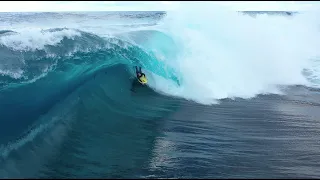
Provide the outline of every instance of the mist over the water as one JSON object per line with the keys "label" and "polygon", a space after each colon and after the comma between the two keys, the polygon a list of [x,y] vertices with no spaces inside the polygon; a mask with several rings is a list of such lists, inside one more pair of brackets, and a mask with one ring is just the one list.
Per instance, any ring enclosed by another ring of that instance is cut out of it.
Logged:
{"label": "mist over the water", "polygon": [[280,85],[303,85],[317,87],[319,78],[319,72],[317,68],[319,64],[320,51],[318,49],[320,42],[319,20],[317,18],[318,12],[307,12],[295,14],[289,16],[281,14],[277,15],[259,14],[254,17],[240,12],[236,12],[208,3],[190,3],[182,5],[177,11],[167,13],[159,28],[170,35],[178,45],[179,51],[176,59],[170,59],[183,78],[183,85],[177,88],[160,84],[155,87],[160,90],[167,93],[184,97],[202,103],[212,103],[216,99],[237,97],[244,98],[250,98],[259,94],[270,93],[281,93]]}

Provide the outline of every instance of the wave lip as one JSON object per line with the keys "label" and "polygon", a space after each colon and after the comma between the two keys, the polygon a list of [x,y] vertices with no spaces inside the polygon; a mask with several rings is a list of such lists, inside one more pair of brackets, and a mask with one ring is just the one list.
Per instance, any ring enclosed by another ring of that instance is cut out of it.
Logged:
{"label": "wave lip", "polygon": [[42,30],[37,30],[6,35],[0,37],[0,52],[1,56],[0,69],[2,76],[0,79],[3,84],[33,82],[40,78],[45,77],[48,73],[63,68],[70,63],[79,63],[79,56],[85,53],[89,54],[102,49],[108,49],[108,43],[103,39],[95,35],[74,29],[60,28],[54,28],[56,29]]}

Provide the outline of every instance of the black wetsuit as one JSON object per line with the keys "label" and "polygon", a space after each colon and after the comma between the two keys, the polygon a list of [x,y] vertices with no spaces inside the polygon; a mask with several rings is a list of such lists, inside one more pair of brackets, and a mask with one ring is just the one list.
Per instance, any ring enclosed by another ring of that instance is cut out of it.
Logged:
{"label": "black wetsuit", "polygon": [[136,69],[136,76],[138,80],[133,80],[131,90],[132,91],[134,92],[134,87],[138,86],[138,87],[143,85],[139,82],[138,82],[141,77],[146,75],[143,73],[142,74],[141,67],[137,68],[139,67],[135,67]]}
{"label": "black wetsuit", "polygon": [[136,69],[136,74],[138,79],[139,79],[143,76],[145,76],[145,75],[143,72],[142,74],[141,67],[137,68],[139,67],[135,67]]}

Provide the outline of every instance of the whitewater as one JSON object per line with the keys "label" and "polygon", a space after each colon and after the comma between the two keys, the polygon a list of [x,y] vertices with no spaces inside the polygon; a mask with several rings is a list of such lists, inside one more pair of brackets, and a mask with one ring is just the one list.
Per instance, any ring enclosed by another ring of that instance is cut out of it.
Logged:
{"label": "whitewater", "polygon": [[[0,177],[143,177],[234,177],[318,177],[313,161],[320,157],[317,150],[319,143],[317,113],[320,71],[320,36],[318,15],[316,11],[287,14],[249,13],[231,11],[218,6],[190,4],[169,12],[95,12],[37,13],[1,13],[0,32],[0,150],[1,156]],[[293,160],[283,160],[301,152],[281,141],[294,142],[303,130],[308,134],[306,127],[310,127],[310,137],[299,143],[312,149]],[[147,87],[141,87],[131,92],[131,82],[135,78],[134,69],[137,65],[142,67],[149,80]],[[301,166],[288,167],[286,163],[299,162],[312,155],[314,159],[304,172],[298,170]],[[282,153],[282,146],[292,151],[289,157]],[[272,158],[279,159],[278,165],[273,166]],[[306,110],[303,105],[312,106],[315,110]],[[258,156],[266,161],[266,165],[260,164]],[[230,173],[237,167],[242,167],[242,171]],[[213,163],[217,171],[207,170]],[[195,166],[189,167],[188,162],[194,161]],[[269,125],[257,125],[258,121]],[[230,157],[238,159],[232,163]],[[288,125],[277,124],[283,122]],[[271,124],[278,126],[271,128]]]}

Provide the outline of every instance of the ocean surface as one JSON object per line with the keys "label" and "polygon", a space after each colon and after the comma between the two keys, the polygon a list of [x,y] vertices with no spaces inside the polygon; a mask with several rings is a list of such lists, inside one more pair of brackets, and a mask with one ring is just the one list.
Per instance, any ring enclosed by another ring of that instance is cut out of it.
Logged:
{"label": "ocean surface", "polygon": [[[288,12],[232,12],[219,7],[197,4],[197,8],[189,4],[174,12],[122,12],[0,13],[0,178],[320,178],[320,49],[319,12],[292,13]],[[137,85],[133,66],[141,66],[149,81],[147,86]]]}

